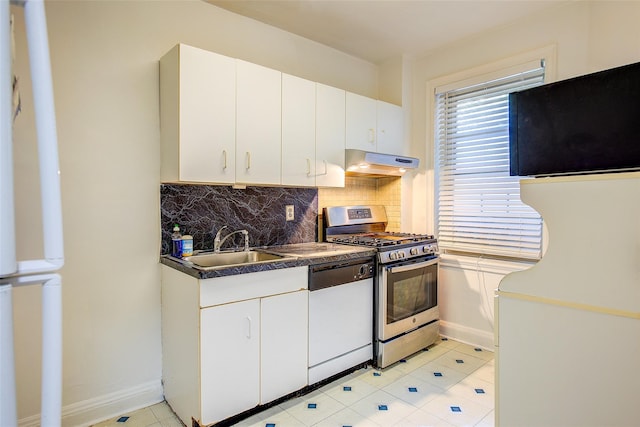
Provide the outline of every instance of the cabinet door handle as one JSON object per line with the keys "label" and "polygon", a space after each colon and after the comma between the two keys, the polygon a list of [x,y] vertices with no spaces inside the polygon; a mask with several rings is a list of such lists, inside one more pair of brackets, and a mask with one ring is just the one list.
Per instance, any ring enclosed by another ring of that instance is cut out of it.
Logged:
{"label": "cabinet door handle", "polygon": [[246,170],[249,170],[251,166],[251,156],[250,152],[247,151],[246,154]]}
{"label": "cabinet door handle", "polygon": [[326,175],[328,174],[328,170],[327,161],[325,160],[323,160],[324,166],[324,174],[322,175]]}
{"label": "cabinet door handle", "polygon": [[251,339],[251,332],[252,320],[250,316],[246,316],[247,325],[246,323],[247,328],[246,333],[246,337],[247,339]]}
{"label": "cabinet door handle", "polygon": [[369,141],[370,143],[374,143],[375,141],[375,130],[372,128],[370,128],[369,131]]}
{"label": "cabinet door handle", "polygon": [[309,158],[306,159],[307,163],[307,176],[310,176],[311,174],[311,163]]}
{"label": "cabinet door handle", "polygon": [[225,150],[223,150],[223,160],[224,158],[223,166],[223,170],[226,170],[227,168],[227,151]]}

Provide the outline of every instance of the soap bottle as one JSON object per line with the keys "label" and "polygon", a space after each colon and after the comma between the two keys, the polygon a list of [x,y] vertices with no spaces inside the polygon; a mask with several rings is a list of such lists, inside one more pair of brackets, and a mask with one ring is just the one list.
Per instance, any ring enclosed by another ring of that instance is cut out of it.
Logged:
{"label": "soap bottle", "polygon": [[190,235],[183,235],[182,238],[182,257],[188,257],[193,255],[193,237]]}
{"label": "soap bottle", "polygon": [[172,240],[172,246],[171,255],[178,258],[182,256],[182,234],[181,236],[179,225],[175,224],[173,229]]}

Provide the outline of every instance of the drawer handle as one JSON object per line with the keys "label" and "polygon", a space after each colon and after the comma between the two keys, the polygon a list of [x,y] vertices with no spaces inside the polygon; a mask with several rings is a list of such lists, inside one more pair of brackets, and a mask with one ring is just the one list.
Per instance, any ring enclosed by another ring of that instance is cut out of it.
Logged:
{"label": "drawer handle", "polygon": [[327,165],[327,161],[325,160],[323,160],[324,166],[324,174],[322,175],[327,175],[328,173]]}
{"label": "drawer handle", "polygon": [[250,152],[247,151],[246,154],[246,170],[249,170],[251,166],[251,156]]}
{"label": "drawer handle", "polygon": [[226,170],[227,168],[227,151],[225,150],[223,150],[223,160],[224,158],[223,166],[223,170]]}
{"label": "drawer handle", "polygon": [[306,159],[307,163],[307,176],[310,176],[311,174],[311,166],[310,159],[308,158]]}

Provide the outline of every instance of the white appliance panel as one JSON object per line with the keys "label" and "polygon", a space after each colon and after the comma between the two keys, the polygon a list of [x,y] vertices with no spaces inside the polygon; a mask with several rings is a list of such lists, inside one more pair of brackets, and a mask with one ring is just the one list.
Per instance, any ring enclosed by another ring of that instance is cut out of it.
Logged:
{"label": "white appliance panel", "polygon": [[309,366],[314,366],[364,346],[371,345],[372,341],[373,309],[373,278],[359,281],[310,292],[309,298]]}

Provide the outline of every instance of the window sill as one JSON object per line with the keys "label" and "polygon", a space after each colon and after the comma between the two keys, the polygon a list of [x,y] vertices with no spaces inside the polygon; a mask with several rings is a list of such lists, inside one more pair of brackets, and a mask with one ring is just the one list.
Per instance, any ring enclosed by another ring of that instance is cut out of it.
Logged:
{"label": "window sill", "polygon": [[499,274],[508,274],[516,271],[520,271],[528,269],[535,265],[539,261],[519,260],[492,258],[485,255],[463,254],[456,253],[456,254],[447,253],[441,255],[439,265],[444,268],[455,268]]}

